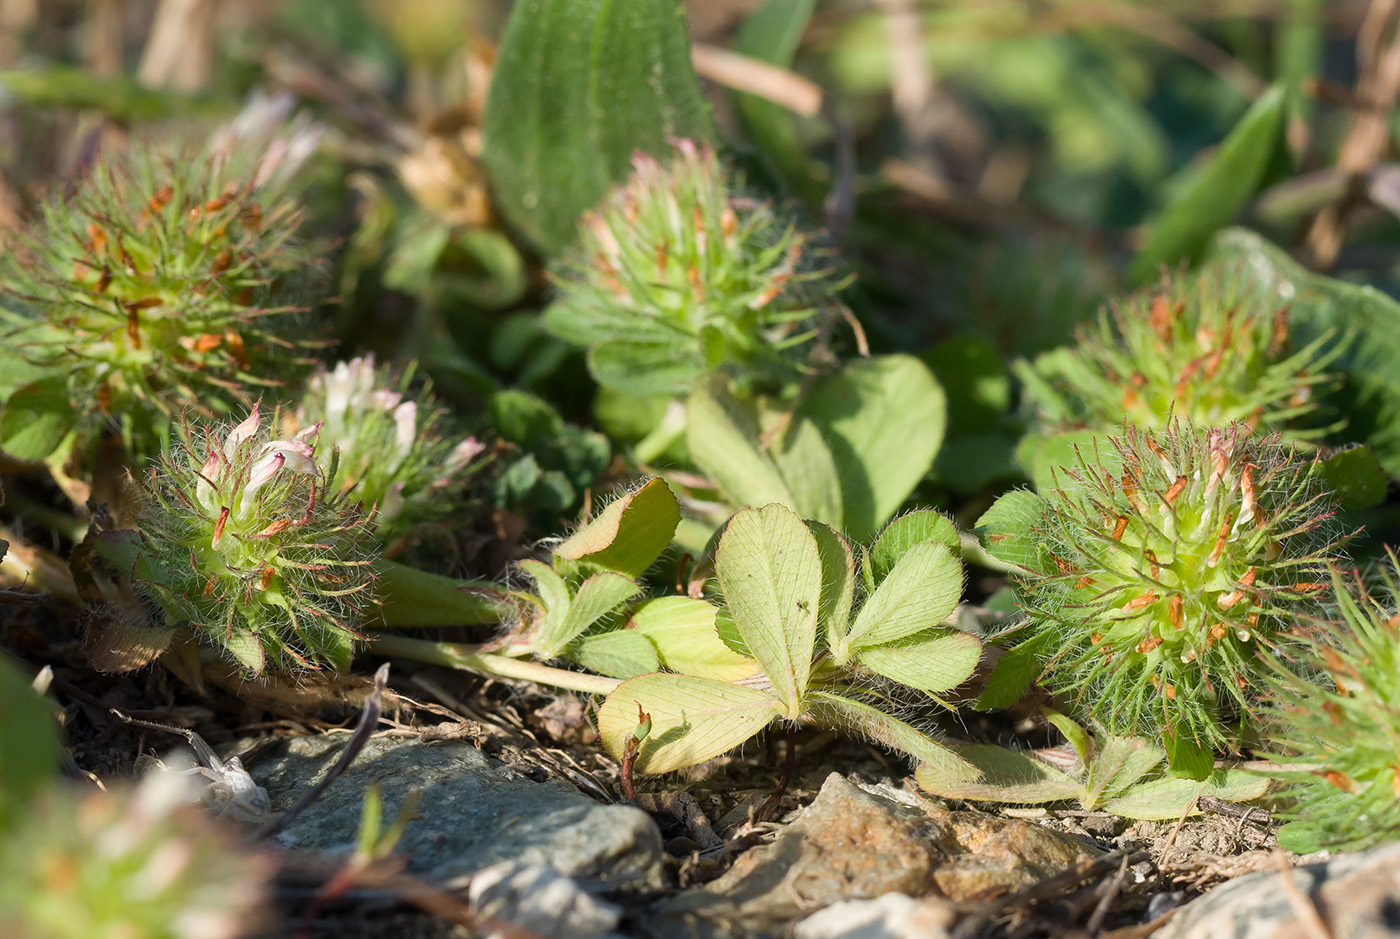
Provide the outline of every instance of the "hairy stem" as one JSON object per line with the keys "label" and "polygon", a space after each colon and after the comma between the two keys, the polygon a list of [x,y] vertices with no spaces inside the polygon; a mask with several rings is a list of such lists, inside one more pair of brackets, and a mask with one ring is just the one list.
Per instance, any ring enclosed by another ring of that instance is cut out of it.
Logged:
{"label": "hairy stem", "polygon": [[375,635],[371,643],[372,648],[381,654],[407,658],[417,661],[507,678],[530,681],[568,690],[591,694],[608,694],[622,683],[618,679],[557,668],[529,660],[517,659],[498,654],[471,652],[472,646],[389,635]]}
{"label": "hairy stem", "polygon": [[510,608],[504,601],[504,591],[487,581],[465,581],[433,574],[387,560],[380,560],[375,563],[378,588],[382,601],[378,626],[401,627],[463,626],[497,623],[510,618]]}

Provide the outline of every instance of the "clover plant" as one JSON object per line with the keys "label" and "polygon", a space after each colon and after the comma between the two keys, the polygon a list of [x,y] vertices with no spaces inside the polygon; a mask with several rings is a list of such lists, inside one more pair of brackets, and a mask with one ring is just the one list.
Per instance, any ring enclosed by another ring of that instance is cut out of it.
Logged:
{"label": "clover plant", "polygon": [[951,776],[974,772],[971,766],[923,732],[886,711],[871,692],[882,681],[905,685],[935,696],[957,686],[971,674],[980,657],[980,641],[942,625],[960,598],[962,583],[961,566],[948,549],[953,527],[934,513],[916,513],[893,523],[857,565],[850,544],[830,527],[804,521],[781,503],[738,512],[725,528],[714,561],[723,610],[717,619],[720,636],[730,648],[753,661],[747,676],[735,664],[666,653],[667,664],[679,671],[640,675],[619,685],[599,709],[599,731],[610,752],[620,759],[637,727],[639,710],[650,716],[650,731],[638,746],[635,769],[656,774],[699,763],[738,747],[774,721],[807,723],[856,733],[903,751]]}
{"label": "clover plant", "polygon": [[1318,463],[1304,459],[1273,437],[1252,436],[1244,424],[1206,431],[1178,424],[1157,432],[1132,428],[1079,453],[1077,464],[1055,474],[1057,485],[1038,494],[1019,490],[1003,496],[977,523],[989,553],[1015,566],[1016,589],[1027,618],[1025,638],[998,666],[985,702],[1006,705],[1036,674],[1049,691],[1070,696],[1075,705],[1116,735],[1161,738],[1176,770],[1202,779],[1211,766],[1210,750],[1231,746],[1256,722],[1257,697],[1269,684],[1265,662],[1298,641],[1300,622],[1322,611],[1331,588],[1327,565],[1341,557],[1342,541],[1332,520],[1331,498],[1319,480]]}
{"label": "clover plant", "polygon": [[1199,782],[1168,774],[1165,750],[1144,738],[1115,736],[1098,725],[1093,734],[1058,711],[1046,710],[1046,717],[1063,732],[1068,746],[1045,750],[1023,752],[987,744],[957,744],[952,749],[980,771],[975,778],[944,775],[939,766],[921,766],[915,776],[921,787],[939,797],[1007,804],[1041,804],[1076,800],[1085,812],[1103,811],[1133,819],[1180,819],[1185,813],[1200,814],[1197,804],[1202,796],[1238,803],[1262,797],[1269,786],[1269,779],[1237,769],[1217,769],[1211,773],[1204,788]]}

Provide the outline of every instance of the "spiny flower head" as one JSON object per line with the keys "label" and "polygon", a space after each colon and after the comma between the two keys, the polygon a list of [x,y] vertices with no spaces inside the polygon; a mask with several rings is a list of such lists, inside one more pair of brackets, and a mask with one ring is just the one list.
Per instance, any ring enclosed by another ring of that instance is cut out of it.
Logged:
{"label": "spiny flower head", "polygon": [[602,385],[643,394],[684,392],[706,373],[724,372],[739,381],[765,387],[782,384],[802,371],[800,348],[814,338],[833,305],[828,298],[839,289],[810,238],[766,203],[741,195],[711,148],[681,139],[667,166],[646,154],[633,155],[634,175],[581,220],[578,242],[555,273],[558,297],[544,315],[547,328],[562,339],[589,348],[590,371]]}
{"label": "spiny flower head", "polygon": [[156,450],[184,410],[201,416],[222,415],[239,400],[242,385],[271,385],[308,362],[288,336],[312,266],[293,242],[303,216],[295,203],[259,183],[258,165],[234,173],[236,158],[224,150],[181,155],[143,146],[123,155],[104,156],[71,194],[50,196],[16,251],[1,262],[6,290],[0,298],[0,323],[7,322],[0,359],[0,395],[35,387],[59,403],[81,434],[117,426],[137,455]]}
{"label": "spiny flower head", "polygon": [[1400,838],[1400,615],[1396,608],[1395,558],[1392,554],[1380,597],[1360,585],[1348,585],[1339,572],[1333,574],[1341,623],[1310,643],[1306,658],[1312,668],[1307,679],[1284,673],[1271,700],[1275,744],[1290,750],[1292,755],[1279,758],[1290,784],[1284,795],[1294,800],[1285,814],[1293,820],[1280,831],[1280,844],[1304,853],[1319,849],[1358,850]]}
{"label": "spiny flower head", "polygon": [[151,774],[133,790],[93,791],[85,796],[55,787],[44,794],[19,826],[0,840],[0,934],[35,939],[232,939],[255,932],[265,918],[265,896],[273,865],[268,857],[239,846],[230,834],[214,824],[192,801],[191,776],[161,772]]}
{"label": "spiny flower head", "polygon": [[139,488],[135,519],[142,536],[134,560],[113,550],[108,559],[119,569],[129,564],[137,588],[162,608],[167,626],[192,628],[208,643],[219,645],[251,673],[273,668],[349,667],[357,623],[369,602],[372,577],[362,544],[368,535],[365,515],[335,487],[334,468],[323,470],[316,460],[317,425],[311,425],[289,439],[270,439],[262,429],[257,405],[248,416],[221,437],[182,425],[179,443],[169,448]]}
{"label": "spiny flower head", "polygon": [[1019,363],[1019,373],[1043,423],[1051,430],[1079,427],[1110,429],[1126,422],[1143,428],[1162,429],[1174,417],[1199,427],[1222,427],[1238,421],[1253,429],[1285,430],[1295,438],[1321,435],[1327,428],[1301,429],[1296,424],[1319,408],[1318,394],[1332,381],[1324,369],[1343,349],[1328,333],[1295,351],[1290,333],[1288,308],[1282,299],[1237,265],[1214,265],[1196,274],[1167,275],[1161,283],[1102,309],[1095,322],[1081,329],[1075,345],[1041,355],[1033,365]]}
{"label": "spiny flower head", "polygon": [[1045,551],[1044,569],[1021,584],[1022,600],[1045,659],[1044,684],[1054,692],[1072,693],[1088,712],[1118,734],[1166,733],[1169,741],[1181,734],[1206,749],[1230,745],[1229,717],[1248,723],[1266,671],[1261,660],[1287,641],[1299,618],[1317,612],[1329,585],[1326,565],[1339,556],[1327,497],[1313,478],[1312,466],[1271,437],[1251,437],[1243,424],[1198,431],[1178,424],[1160,433],[1132,428],[1100,445],[1097,454],[1081,453],[1078,467],[1057,473],[1060,488],[1042,494],[1044,512],[1034,531]]}
{"label": "spiny flower head", "polygon": [[386,369],[377,369],[372,355],[338,363],[333,369],[319,368],[312,376],[294,418],[300,428],[319,426],[319,461],[324,469],[338,453],[338,476],[343,492],[367,511],[373,506],[376,531],[384,540],[405,533],[416,524],[439,521],[461,509],[461,494],[473,463],[486,448],[472,436],[456,442],[440,434],[447,414],[426,391],[411,398],[407,379],[394,383]]}

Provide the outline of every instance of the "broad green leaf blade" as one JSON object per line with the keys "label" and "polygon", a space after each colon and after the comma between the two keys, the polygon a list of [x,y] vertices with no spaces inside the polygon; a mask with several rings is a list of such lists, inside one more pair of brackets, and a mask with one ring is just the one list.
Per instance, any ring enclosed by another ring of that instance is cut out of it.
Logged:
{"label": "broad green leaf blade", "polygon": [[795,507],[796,503],[782,476],[767,455],[756,449],[760,433],[758,421],[752,407],[744,407],[716,385],[698,388],[689,397],[687,405],[687,447],[693,460],[715,483],[723,495],[735,506],[753,506],[780,503]]}
{"label": "broad green leaf blade", "polygon": [[1326,487],[1334,493],[1342,510],[1354,510],[1372,507],[1384,501],[1388,483],[1385,471],[1375,453],[1366,447],[1360,445],[1337,451],[1331,456],[1318,462],[1316,471]]}
{"label": "broad green leaf blade", "polygon": [[[780,106],[755,95],[737,94],[736,106],[749,134],[760,153],[771,161],[805,199],[813,203],[820,202],[826,187],[814,177],[819,172],[827,176],[821,164],[809,159],[798,137],[795,117]],[[813,12],[816,0],[769,0],[747,17],[740,27],[734,41],[734,50],[772,64],[785,67],[791,63]]]}
{"label": "broad green leaf blade", "polygon": [[855,542],[867,542],[900,507],[930,469],[943,439],[947,409],[943,392],[924,363],[908,355],[891,355],[853,361],[836,374],[817,381],[800,405],[799,412],[815,422],[835,458],[842,485],[844,513],[843,530]]}
{"label": "broad green leaf blade", "polygon": [[572,642],[605,616],[616,611],[625,603],[639,594],[642,590],[633,580],[619,573],[608,571],[593,575],[582,583],[570,603],[566,614],[556,622],[552,617],[548,622],[550,627],[537,644],[537,653],[544,658],[556,657]]}
{"label": "broad green leaf blade", "polygon": [[1047,632],[1028,638],[1004,653],[993,669],[987,681],[986,687],[975,706],[977,710],[990,710],[1010,707],[1016,703],[1038,677],[1042,669],[1042,657],[1051,646],[1053,634]]}
{"label": "broad green leaf blade", "polygon": [[854,598],[855,580],[855,563],[849,542],[829,525],[808,520],[808,526],[816,540],[822,564],[822,582],[818,629],[826,640],[828,647],[834,646],[847,632]]}
{"label": "broad green leaf blade", "polygon": [[961,544],[959,533],[950,519],[933,510],[920,509],[905,514],[891,521],[882,532],[871,549],[870,558],[874,579],[877,584],[885,578],[899,560],[916,544],[930,542],[945,545],[952,553],[960,552]]}
{"label": "broad green leaf blade", "polygon": [[611,677],[625,679],[644,674],[658,671],[660,663],[656,648],[646,636],[630,630],[610,630],[605,632],[582,637],[569,649],[569,657],[591,671]]}
{"label": "broad green leaf blade", "polygon": [[941,544],[924,543],[915,545],[903,555],[860,610],[845,641],[845,649],[833,649],[839,664],[845,660],[844,653],[889,644],[942,623],[953,610],[961,596],[963,584],[961,562]]}
{"label": "broad green leaf blade", "polygon": [[858,657],[859,663],[869,670],[907,686],[935,695],[949,691],[966,681],[976,669],[982,655],[982,642],[975,636],[949,629],[935,629],[926,634],[922,633],[893,644],[862,649]]}
{"label": "broad green leaf blade", "polygon": [[795,718],[808,683],[814,651],[822,583],[822,565],[816,541],[805,523],[787,506],[772,504],[760,508],[742,510],[731,519],[720,541],[715,560],[716,574],[737,630],[772,685],[786,717]]}
{"label": "broad green leaf blade", "polygon": [[[1268,788],[1269,780],[1265,777],[1236,770],[1216,770],[1208,783],[1188,779],[1168,778],[1138,785],[1125,795],[1104,801],[1101,809],[1126,818],[1153,820],[1178,819],[1198,795],[1234,803],[1250,801],[1261,797]],[[1200,809],[1193,809],[1192,815],[1200,814]]]}
{"label": "broad green leaf blade", "polygon": [[[663,339],[610,340],[589,345],[587,355],[589,371],[603,387],[636,395],[674,394],[675,390],[692,387],[705,371],[694,357],[689,345],[670,337]],[[552,309],[546,312],[546,322],[557,335],[566,335],[559,323],[572,313],[561,309]]]}
{"label": "broad green leaf blade", "polygon": [[70,401],[65,377],[59,376],[34,382],[18,389],[4,403],[0,415],[0,450],[19,461],[42,461],[58,450],[64,439],[76,425],[78,413]]}
{"label": "broad green leaf blade", "polygon": [[1287,96],[1283,87],[1276,85],[1258,98],[1223,142],[1211,161],[1151,225],[1147,243],[1134,260],[1129,279],[1140,284],[1150,280],[1160,266],[1174,267],[1184,260],[1196,261],[1202,253],[1212,235],[1229,224],[1238,211],[1252,198],[1258,188],[1273,152],[1280,142],[1287,109]]}
{"label": "broad green leaf blade", "polygon": [[771,446],[768,455],[778,469],[793,500],[793,507],[801,517],[837,526],[843,525],[843,499],[838,469],[832,454],[815,424],[801,417],[792,417],[786,431],[778,435]]}
{"label": "broad green leaf blade", "polygon": [[998,560],[1038,573],[1046,573],[1039,540],[1033,529],[1041,524],[1046,508],[1044,500],[1036,493],[1026,490],[1014,490],[1003,495],[977,520],[975,530],[986,551]]}
{"label": "broad green leaf blade", "polygon": [[945,798],[1020,804],[1034,804],[1075,799],[1080,795],[1081,787],[1073,778],[1049,765],[1028,755],[991,745],[959,745],[954,752],[976,769],[970,777],[945,773],[940,767],[932,765],[921,766],[915,773],[916,782],[927,792]]}
{"label": "broad green leaf blade", "polygon": [[378,613],[383,624],[391,627],[414,626],[458,626],[497,623],[509,619],[513,611],[503,600],[505,593],[498,585],[488,581],[460,581],[380,558],[374,564],[376,593],[380,602]]}
{"label": "broad green leaf blade", "polygon": [[736,748],[781,715],[779,703],[771,694],[746,687],[697,677],[658,673],[631,678],[609,694],[598,712],[598,731],[607,750],[617,759],[621,760],[627,737],[638,725],[638,706],[651,717],[652,729],[641,745],[635,768],[644,773],[665,773],[703,762]]}
{"label": "broad green leaf blade", "polygon": [[1189,728],[1179,725],[1167,727],[1163,737],[1163,741],[1172,773],[1177,776],[1199,781],[1207,779],[1213,770],[1214,764],[1213,755],[1209,748],[1189,734]]}
{"label": "broad green leaf blade", "polygon": [[558,547],[555,553],[570,560],[583,561],[632,577],[639,576],[656,561],[669,543],[680,521],[679,503],[666,482],[660,479],[652,479],[639,488],[615,500],[586,525]]}
{"label": "broad green leaf blade", "polygon": [[735,681],[753,676],[760,671],[757,662],[732,650],[719,638],[716,622],[718,608],[703,600],[680,596],[669,596],[649,600],[634,610],[629,631],[642,635],[653,643],[662,665],[673,672],[722,681]]}
{"label": "broad green leaf blade", "polygon": [[1094,810],[1104,796],[1113,796],[1128,791],[1151,772],[1161,769],[1165,755],[1161,748],[1143,738],[1114,736],[1101,731],[1098,737],[1098,751],[1088,766],[1083,806],[1087,810]]}
{"label": "broad green leaf blade", "polygon": [[865,736],[875,741],[908,754],[925,766],[932,767],[940,777],[969,779],[977,777],[977,769],[950,748],[933,740],[912,726],[866,703],[827,692],[813,692],[808,699],[804,718],[814,723],[834,729]]}
{"label": "broad green leaf blade", "polygon": [[610,183],[626,177],[635,149],[664,157],[672,137],[709,138],[712,125],[707,104],[690,65],[690,41],[679,0],[522,0],[514,6],[504,32],[487,102],[482,158],[492,181],[499,206],[510,223],[549,255],[573,241],[577,218],[600,201]]}
{"label": "broad green leaf blade", "polygon": [[519,569],[533,580],[535,589],[546,611],[552,613],[556,611],[560,617],[566,614],[571,601],[571,595],[567,585],[557,572],[549,565],[534,559],[526,559],[518,562]]}

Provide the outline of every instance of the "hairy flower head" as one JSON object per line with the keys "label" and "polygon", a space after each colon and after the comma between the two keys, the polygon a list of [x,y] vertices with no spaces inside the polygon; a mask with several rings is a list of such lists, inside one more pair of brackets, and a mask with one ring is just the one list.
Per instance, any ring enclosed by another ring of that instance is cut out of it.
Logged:
{"label": "hairy flower head", "polygon": [[1283,673],[1271,700],[1272,744],[1290,752],[1278,758],[1289,786],[1283,795],[1292,801],[1285,813],[1292,821],[1280,831],[1280,843],[1304,853],[1319,849],[1360,850],[1400,837],[1400,618],[1392,554],[1391,569],[1383,575],[1383,590],[1373,591],[1346,583],[1340,572],[1334,573],[1337,605],[1342,621],[1313,638],[1305,654],[1305,677]]}
{"label": "hairy flower head", "polygon": [[191,628],[205,641],[221,647],[252,673],[272,668],[348,667],[360,618],[369,602],[372,577],[362,543],[368,534],[365,515],[335,487],[334,468],[323,470],[316,459],[318,426],[313,424],[288,439],[271,439],[263,430],[256,404],[249,416],[220,435],[182,425],[179,437],[138,487],[134,519],[141,533],[136,545],[127,532],[114,532],[105,554],[117,568],[129,567],[137,589],[162,608],[167,626]]}
{"label": "hairy flower head", "polygon": [[1253,437],[1239,423],[1224,429],[1196,430],[1179,424],[1159,433],[1131,428],[1099,445],[1097,454],[1081,452],[1078,466],[1058,473],[1059,488],[1043,493],[1043,515],[1033,531],[1043,547],[1043,569],[1021,582],[1021,596],[1045,664],[1043,683],[1052,691],[1072,694],[1088,712],[1118,734],[1166,733],[1169,743],[1180,734],[1204,748],[1229,746],[1231,720],[1250,722],[1266,671],[1262,660],[1289,642],[1298,619],[1317,612],[1329,588],[1327,564],[1341,556],[1327,496],[1313,477],[1313,466],[1271,437]]}
{"label": "hairy flower head", "polygon": [[310,379],[294,418],[299,427],[319,426],[320,463],[328,468],[333,457],[337,458],[340,488],[367,511],[373,506],[377,534],[386,539],[406,532],[416,524],[441,521],[462,508],[460,496],[474,462],[486,448],[473,437],[454,441],[441,435],[447,414],[426,391],[411,396],[407,379],[395,383],[386,369],[377,369],[372,355],[338,363],[332,370],[320,367]]}
{"label": "hairy flower head", "polygon": [[1083,427],[1108,430],[1127,422],[1143,428],[1162,429],[1175,417],[1199,427],[1222,427],[1238,421],[1253,429],[1285,430],[1295,438],[1321,435],[1327,428],[1300,429],[1298,422],[1318,409],[1318,393],[1332,381],[1325,369],[1343,349],[1329,333],[1295,349],[1286,302],[1238,265],[1213,265],[1197,273],[1165,276],[1160,284],[1131,295],[1101,311],[1096,320],[1079,331],[1076,344],[1041,355],[1033,365],[1022,362],[1017,368],[1042,423],[1050,430]]}
{"label": "hairy flower head", "polygon": [[0,395],[10,395],[0,449],[23,445],[25,457],[44,458],[14,439],[31,412],[46,405],[64,418],[65,430],[87,435],[106,427],[119,429],[137,456],[156,451],[183,411],[206,417],[224,414],[246,397],[241,387],[273,385],[309,362],[288,329],[307,297],[308,271],[315,269],[294,245],[302,214],[294,202],[259,184],[258,164],[235,172],[239,160],[224,150],[177,155],[154,147],[138,147],[125,155],[104,155],[72,192],[48,197],[15,253],[0,262],[6,289],[0,297]]}
{"label": "hairy flower head", "polygon": [[634,156],[632,179],[610,193],[596,211],[586,213],[580,223],[579,240],[554,273],[559,295],[544,317],[547,328],[562,339],[589,348],[589,370],[602,385],[642,394],[684,392],[706,373],[723,372],[740,381],[764,387],[783,383],[802,371],[800,351],[830,314],[830,297],[840,286],[821,265],[813,240],[764,202],[740,195],[713,150],[682,139],[668,165],[640,152]]}

